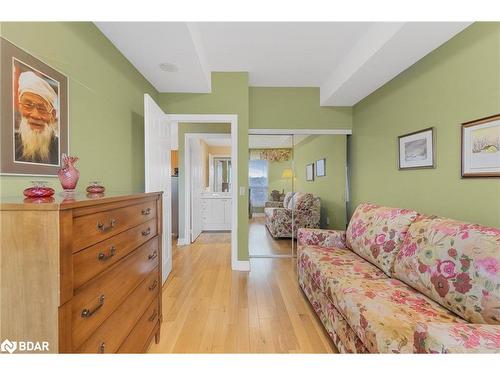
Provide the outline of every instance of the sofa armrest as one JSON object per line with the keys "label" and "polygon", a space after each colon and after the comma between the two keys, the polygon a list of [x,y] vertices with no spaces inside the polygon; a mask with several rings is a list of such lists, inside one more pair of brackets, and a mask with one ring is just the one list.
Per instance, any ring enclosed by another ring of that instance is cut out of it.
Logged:
{"label": "sofa armrest", "polygon": [[414,335],[414,348],[416,353],[500,353],[500,325],[487,324],[453,323],[418,323]]}
{"label": "sofa armrest", "polygon": [[332,230],[314,229],[306,228],[298,228],[298,246],[314,245],[319,246],[326,248],[347,248],[346,241],[346,231]]}
{"label": "sofa armrest", "polygon": [[266,201],[265,204],[265,208],[284,208],[283,206],[283,202],[279,201]]}

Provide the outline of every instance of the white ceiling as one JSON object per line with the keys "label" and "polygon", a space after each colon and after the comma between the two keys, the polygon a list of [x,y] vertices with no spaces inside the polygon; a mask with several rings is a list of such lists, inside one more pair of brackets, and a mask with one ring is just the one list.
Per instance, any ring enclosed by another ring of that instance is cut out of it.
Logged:
{"label": "white ceiling", "polygon": [[[161,92],[183,92],[204,93],[211,92],[210,72],[248,71],[250,86],[295,87],[320,87],[320,105],[353,105],[471,24],[466,22],[278,22],[97,22],[97,26],[137,69]],[[158,66],[163,63],[169,63],[178,66],[178,72],[164,72]]]}

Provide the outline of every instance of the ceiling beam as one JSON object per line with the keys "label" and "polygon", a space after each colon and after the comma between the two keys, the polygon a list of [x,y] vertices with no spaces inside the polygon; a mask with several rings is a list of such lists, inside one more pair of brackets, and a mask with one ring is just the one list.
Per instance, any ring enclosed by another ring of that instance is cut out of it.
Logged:
{"label": "ceiling beam", "polygon": [[320,106],[352,106],[364,98],[461,31],[471,24],[468,22],[388,22],[374,24],[344,58],[331,72],[320,88]]}

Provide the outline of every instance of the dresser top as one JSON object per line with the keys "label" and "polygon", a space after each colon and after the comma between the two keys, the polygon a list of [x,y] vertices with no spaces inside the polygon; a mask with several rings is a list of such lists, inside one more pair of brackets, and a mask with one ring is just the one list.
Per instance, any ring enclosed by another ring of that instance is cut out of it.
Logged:
{"label": "dresser top", "polygon": [[5,211],[17,210],[34,211],[42,210],[43,211],[55,211],[90,206],[98,204],[112,203],[126,200],[137,199],[148,197],[154,197],[162,194],[162,192],[140,193],[142,192],[106,192],[102,194],[90,194],[81,192],[77,192],[71,195],[64,195],[61,193],[57,193],[48,198],[38,198],[30,199],[23,196],[0,197],[0,210]]}

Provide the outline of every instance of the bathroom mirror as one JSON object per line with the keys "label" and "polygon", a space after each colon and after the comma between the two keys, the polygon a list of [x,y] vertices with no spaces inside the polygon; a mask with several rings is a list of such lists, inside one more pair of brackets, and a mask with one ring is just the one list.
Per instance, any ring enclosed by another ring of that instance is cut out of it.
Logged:
{"label": "bathroom mirror", "polygon": [[214,175],[213,182],[214,180],[213,191],[216,192],[231,192],[232,173],[231,162],[231,157],[213,157],[213,171]]}

